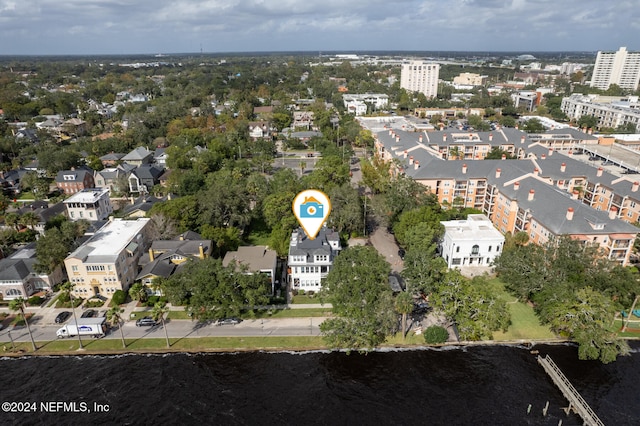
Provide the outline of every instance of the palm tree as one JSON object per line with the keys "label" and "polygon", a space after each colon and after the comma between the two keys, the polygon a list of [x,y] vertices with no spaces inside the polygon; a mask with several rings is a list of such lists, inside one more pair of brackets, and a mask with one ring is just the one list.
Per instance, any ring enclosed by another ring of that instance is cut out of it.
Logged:
{"label": "palm tree", "polygon": [[32,212],[26,212],[20,217],[18,222],[22,225],[33,230],[34,230],[35,226],[40,222],[40,218],[39,217],[36,213]]}
{"label": "palm tree", "polygon": [[452,160],[458,159],[461,155],[461,151],[458,146],[451,146],[449,150],[449,154]]}
{"label": "palm tree", "polygon": [[145,286],[138,282],[133,285],[129,290],[129,294],[132,299],[137,301],[142,302],[146,301],[148,295]]}
{"label": "palm tree", "polygon": [[4,218],[5,224],[7,226],[12,227],[16,230],[18,230],[18,223],[20,216],[15,212],[11,212],[6,214]]}
{"label": "palm tree", "polygon": [[413,303],[413,298],[411,294],[407,292],[401,292],[396,296],[394,305],[397,312],[402,314],[402,329],[403,341],[406,335],[407,315],[413,311],[414,304]]}
{"label": "palm tree", "polygon": [[33,337],[29,324],[24,311],[25,307],[25,299],[21,297],[11,300],[9,306],[12,311],[18,311],[21,313],[28,331],[34,352],[38,350],[35,343]]}
{"label": "palm tree", "polygon": [[157,302],[154,306],[151,312],[152,318],[156,321],[160,320],[162,324],[165,333],[167,348],[170,348],[170,343],[167,329],[165,325],[164,315],[169,312],[169,308],[165,304],[161,302]]}
{"label": "palm tree", "polygon": [[117,305],[108,310],[106,315],[107,321],[112,327],[117,325],[120,330],[122,340],[123,348],[126,348],[126,343],[123,332],[122,322],[122,318],[120,314],[120,309]]}
{"label": "palm tree", "polygon": [[[73,298],[73,291],[75,284],[68,281],[63,284],[62,283],[61,287],[62,294],[66,294],[67,298],[70,302],[75,325],[77,331],[78,325],[77,318],[75,310],[75,304]],[[77,336],[79,345],[79,349],[83,349],[83,344],[81,338],[80,333],[77,333]]]}

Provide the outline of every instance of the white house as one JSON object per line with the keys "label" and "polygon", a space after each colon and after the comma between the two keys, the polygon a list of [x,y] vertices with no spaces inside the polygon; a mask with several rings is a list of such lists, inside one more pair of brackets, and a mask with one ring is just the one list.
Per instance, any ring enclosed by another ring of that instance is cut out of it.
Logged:
{"label": "white house", "polygon": [[505,239],[503,235],[495,228],[490,220],[484,214],[470,214],[466,220],[442,221],[445,231],[440,247],[441,256],[445,259],[449,268],[476,266],[489,266],[502,251]]}
{"label": "white house", "polygon": [[109,189],[105,188],[89,188],[76,193],[63,202],[67,210],[67,215],[72,221],[83,219],[90,221],[94,221],[107,219],[113,211],[109,196]]}
{"label": "white house", "polygon": [[328,274],[332,267],[334,258],[342,249],[338,233],[323,226],[314,240],[310,240],[301,228],[293,231],[291,238],[288,259],[288,277],[293,289],[309,291],[319,291],[322,286],[322,281]]}

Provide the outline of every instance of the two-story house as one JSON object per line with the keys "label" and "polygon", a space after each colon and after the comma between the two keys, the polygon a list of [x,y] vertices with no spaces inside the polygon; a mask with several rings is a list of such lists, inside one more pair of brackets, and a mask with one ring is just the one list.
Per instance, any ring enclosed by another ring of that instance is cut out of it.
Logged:
{"label": "two-story house", "polygon": [[149,193],[154,186],[159,183],[159,179],[164,170],[159,166],[146,164],[137,167],[136,169],[132,170],[129,176],[129,189],[131,193]]}
{"label": "two-story house", "polygon": [[93,175],[93,171],[87,168],[77,168],[79,169],[72,168],[71,170],[59,171],[56,176],[56,186],[66,194],[73,194],[87,188],[95,188],[95,183]]}
{"label": "two-story house", "polygon": [[342,248],[340,244],[339,233],[324,226],[319,232],[315,239],[309,239],[303,230],[299,228],[293,232],[291,237],[288,258],[288,278],[293,290],[294,289],[309,291],[319,291],[322,286],[322,281],[328,274],[332,267],[335,256],[340,252]]}

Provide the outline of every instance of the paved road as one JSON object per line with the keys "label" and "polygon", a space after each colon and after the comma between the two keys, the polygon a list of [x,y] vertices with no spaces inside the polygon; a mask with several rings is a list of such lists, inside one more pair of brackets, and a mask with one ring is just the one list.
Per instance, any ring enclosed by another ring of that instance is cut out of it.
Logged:
{"label": "paved road", "polygon": [[[213,323],[200,323],[187,320],[169,320],[166,324],[169,337],[174,338],[258,336],[316,336],[320,334],[319,325],[326,318],[319,317],[315,318],[294,318],[246,320],[236,325],[226,325],[218,326]],[[164,338],[165,334],[161,325],[150,327],[137,327],[133,321],[128,321],[122,327],[126,339],[145,338]],[[41,342],[57,340],[56,332],[62,325],[41,325],[33,324],[31,328],[34,340]],[[10,345],[11,337],[15,341],[26,342],[30,340],[26,327],[0,330],[0,345]],[[111,330],[105,338],[120,339],[121,335],[119,330]],[[73,318],[66,322],[73,325]],[[93,339],[88,336],[83,339]]]}

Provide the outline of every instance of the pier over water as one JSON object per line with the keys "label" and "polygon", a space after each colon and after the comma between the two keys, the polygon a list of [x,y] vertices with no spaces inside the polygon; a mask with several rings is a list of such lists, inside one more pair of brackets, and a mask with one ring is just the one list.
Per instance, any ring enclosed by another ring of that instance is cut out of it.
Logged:
{"label": "pier over water", "polygon": [[544,369],[569,402],[569,406],[564,410],[568,413],[572,410],[582,418],[585,425],[594,426],[604,426],[604,424],[577,391],[562,372],[547,354],[544,358],[540,356],[537,357],[538,363],[542,365]]}

